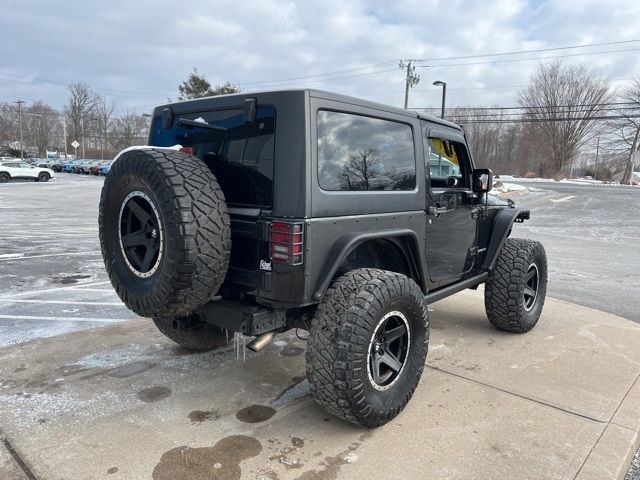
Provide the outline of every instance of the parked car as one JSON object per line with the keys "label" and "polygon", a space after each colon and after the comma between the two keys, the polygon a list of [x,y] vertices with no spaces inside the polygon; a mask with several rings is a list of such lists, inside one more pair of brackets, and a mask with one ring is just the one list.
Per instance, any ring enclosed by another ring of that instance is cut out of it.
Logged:
{"label": "parked car", "polygon": [[68,160],[60,159],[54,159],[51,163],[50,168],[56,172],[61,172],[62,168],[62,165]]}
{"label": "parked car", "polygon": [[112,161],[108,161],[104,160],[106,161],[101,161],[97,164],[90,167],[89,169],[89,173],[95,175],[100,175],[101,170],[105,165],[109,165]]}
{"label": "parked car", "polygon": [[44,168],[51,168],[52,166],[58,159],[53,158],[49,158],[47,159],[41,159],[36,163],[37,167]]}
{"label": "parked car", "polygon": [[67,162],[63,164],[61,171],[68,173],[72,173],[71,172],[74,166],[78,165],[79,163],[83,161],[84,160],[73,160],[71,161],[67,161]]}
{"label": "parked car", "polygon": [[[246,347],[259,351],[278,334],[290,329],[307,329],[306,371],[312,397],[326,410],[346,420],[370,428],[385,424],[402,411],[416,389],[425,365],[429,339],[428,304],[484,283],[485,310],[489,321],[498,329],[521,334],[535,328],[544,304],[547,281],[547,261],[543,245],[533,240],[508,238],[515,223],[530,219],[530,211],[506,201],[500,206],[486,199],[494,181],[491,170],[475,167],[461,126],[408,110],[315,90],[288,90],[217,96],[155,107],[149,145],[121,152],[104,182],[99,209],[99,236],[107,273],[121,300],[140,316],[152,318],[161,333],[187,349],[210,350],[227,345],[229,331],[257,338]],[[431,156],[441,157],[436,164],[449,166],[430,176]]]}
{"label": "parked car", "polygon": [[90,168],[93,166],[97,165],[102,161],[98,160],[88,160],[83,162],[82,162],[75,166],[72,170],[73,173],[85,174],[89,174],[90,172]]}
{"label": "parked car", "polygon": [[100,175],[102,176],[106,176],[110,171],[112,162],[102,166],[100,170]]}
{"label": "parked car", "polygon": [[45,182],[54,176],[53,170],[46,168],[40,168],[25,162],[19,162],[12,161],[0,163],[0,183],[5,183],[13,179],[32,179],[36,181],[40,181]]}

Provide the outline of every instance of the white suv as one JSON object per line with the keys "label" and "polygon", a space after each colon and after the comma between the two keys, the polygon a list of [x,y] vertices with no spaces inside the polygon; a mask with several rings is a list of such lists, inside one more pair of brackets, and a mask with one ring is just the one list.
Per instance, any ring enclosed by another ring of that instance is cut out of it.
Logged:
{"label": "white suv", "polygon": [[25,162],[11,161],[0,162],[0,183],[8,182],[10,179],[21,178],[32,179],[36,181],[41,181],[46,182],[55,175],[52,169],[37,167]]}

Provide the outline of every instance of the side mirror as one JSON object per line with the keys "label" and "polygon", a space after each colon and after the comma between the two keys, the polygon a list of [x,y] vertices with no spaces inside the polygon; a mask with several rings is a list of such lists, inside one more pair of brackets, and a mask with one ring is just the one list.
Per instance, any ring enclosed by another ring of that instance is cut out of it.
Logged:
{"label": "side mirror", "polygon": [[473,191],[477,193],[485,193],[491,191],[493,184],[493,173],[491,169],[475,169],[473,172]]}

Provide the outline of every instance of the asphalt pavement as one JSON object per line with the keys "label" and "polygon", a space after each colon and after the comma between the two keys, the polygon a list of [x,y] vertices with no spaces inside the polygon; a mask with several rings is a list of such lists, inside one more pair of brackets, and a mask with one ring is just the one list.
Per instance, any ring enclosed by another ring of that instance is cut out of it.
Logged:
{"label": "asphalt pavement", "polygon": [[640,188],[617,186],[547,182],[520,182],[509,180],[509,183],[518,183],[530,188],[529,192],[506,194],[519,204],[531,208],[531,220],[515,226],[512,236],[536,239],[543,243],[547,252],[549,267],[548,295],[557,298],[612,313],[640,323]]}
{"label": "asphalt pavement", "polygon": [[28,181],[7,183],[0,186],[0,346],[57,335],[130,319],[135,317],[117,297],[106,274],[99,247],[97,217],[99,199],[103,177],[61,173],[46,183]]}
{"label": "asphalt pavement", "polygon": [[[97,234],[97,214],[102,178],[60,173],[57,178],[47,183],[13,182],[0,186],[0,347],[121,322],[136,318],[120,301],[112,288],[104,270]],[[530,190],[509,195],[519,204],[528,206],[532,212],[532,220],[515,226],[513,236],[538,239],[545,245],[549,261],[549,296],[622,316],[636,322],[640,321],[640,189],[616,186],[523,182]],[[640,461],[636,463],[636,474],[627,478],[636,480]]]}

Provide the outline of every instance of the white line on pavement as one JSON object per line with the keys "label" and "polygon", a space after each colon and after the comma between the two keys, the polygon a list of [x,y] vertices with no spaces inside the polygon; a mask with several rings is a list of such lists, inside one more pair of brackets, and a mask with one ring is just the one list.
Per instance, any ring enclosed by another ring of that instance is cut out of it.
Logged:
{"label": "white line on pavement", "polygon": [[6,315],[0,315],[0,319],[21,320],[46,321],[64,321],[87,322],[91,322],[114,323],[124,321],[119,319],[105,318],[70,317],[39,316]]}
{"label": "white line on pavement", "polygon": [[556,203],[567,201],[576,197],[577,196],[568,196],[558,199],[551,199],[549,200],[553,202]]}
{"label": "white line on pavement", "polygon": [[[0,261],[6,261],[23,260],[27,259],[48,257],[61,256],[77,255],[81,255],[102,254],[98,251],[89,251],[87,252],[71,252],[50,254],[34,255],[27,255],[11,257],[4,257],[0,258]],[[9,255],[14,255],[12,254],[6,254]]]}
{"label": "white line on pavement", "polygon": [[83,291],[98,292],[102,292],[115,293],[115,290],[111,289],[104,289],[84,288],[76,288],[73,290]]}
{"label": "white line on pavement", "polygon": [[31,291],[22,292],[9,295],[4,295],[0,296],[0,299],[7,299],[17,297],[17,296],[32,295],[44,293],[48,293],[57,291],[74,289],[84,287],[94,286],[108,284],[111,282],[109,281],[102,281],[100,282],[88,283],[69,286],[63,287],[59,287],[41,290]]}
{"label": "white line on pavement", "polygon": [[74,305],[84,305],[107,306],[124,306],[123,302],[103,302],[81,301],[52,300],[20,299],[0,298],[0,303],[18,303],[41,304],[51,304]]}

